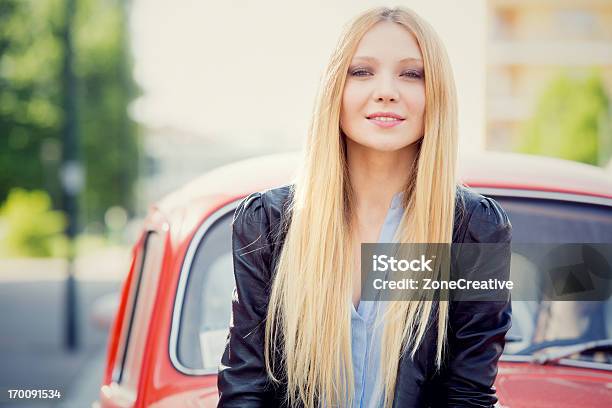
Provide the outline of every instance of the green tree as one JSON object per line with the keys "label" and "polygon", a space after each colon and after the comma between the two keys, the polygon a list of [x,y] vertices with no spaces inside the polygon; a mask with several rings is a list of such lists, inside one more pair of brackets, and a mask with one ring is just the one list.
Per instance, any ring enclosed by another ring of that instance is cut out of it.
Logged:
{"label": "green tree", "polygon": [[131,75],[132,59],[128,48],[126,14],[123,7],[130,2],[123,0],[104,1],[98,0],[79,0],[77,10],[75,39],[77,51],[76,73],[80,80],[80,98],[79,113],[83,160],[86,165],[86,192],[81,198],[82,216],[88,220],[103,221],[105,210],[116,205],[125,208],[130,215],[134,214],[136,203],[134,187],[138,176],[138,161],[140,145],[140,139],[137,125],[128,117],[128,105],[138,92]]}
{"label": "green tree", "polygon": [[0,209],[0,216],[3,234],[2,245],[3,255],[12,256],[23,256],[44,257],[62,254],[66,249],[66,239],[63,233],[66,223],[63,212],[51,210],[51,201],[47,193],[39,190],[30,192],[18,188],[12,190],[4,204]]}
{"label": "green tree", "polygon": [[[59,80],[61,61],[60,31],[62,24],[60,9],[62,2],[54,0],[28,1],[22,0],[0,0],[0,201],[4,200],[14,185],[30,189],[40,188],[57,193],[59,186],[57,177],[59,154],[60,128],[63,118],[61,106],[61,84]],[[54,195],[54,204],[58,206],[58,195]]]}
{"label": "green tree", "polygon": [[[61,208],[59,176],[63,122],[61,73],[63,57],[62,34],[65,2],[61,0],[0,0],[0,202],[7,198],[10,188],[43,189],[49,192],[54,208]],[[128,116],[127,107],[138,91],[131,77],[131,59],[127,42],[126,0],[77,0],[74,39],[76,60],[75,69],[78,80],[78,104],[81,156],[86,172],[86,186],[80,198],[82,222],[102,221],[107,208],[120,205],[132,215],[135,210],[135,185],[137,174],[140,139],[136,125]]]}
{"label": "green tree", "polygon": [[556,157],[596,165],[604,165],[610,157],[610,147],[612,143],[610,129],[612,121],[610,115],[610,102],[600,76],[595,71],[585,78],[572,78],[562,72],[544,91],[540,97],[534,115],[523,127],[517,148],[519,152]]}

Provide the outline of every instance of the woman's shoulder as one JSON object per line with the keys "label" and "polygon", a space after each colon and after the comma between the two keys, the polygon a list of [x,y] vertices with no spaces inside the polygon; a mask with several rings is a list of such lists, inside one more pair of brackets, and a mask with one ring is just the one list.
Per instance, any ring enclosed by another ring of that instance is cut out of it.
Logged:
{"label": "woman's shoulder", "polygon": [[467,186],[457,185],[457,201],[456,208],[458,232],[457,242],[480,242],[485,243],[510,242],[511,238],[512,226],[508,216],[501,204],[494,199],[481,194]]}
{"label": "woman's shoulder", "polygon": [[261,251],[264,258],[277,255],[278,244],[284,240],[284,233],[287,223],[287,210],[293,191],[293,185],[283,185],[275,188],[254,192],[243,198],[235,210],[232,224],[233,232],[240,240],[249,243],[248,251]]}
{"label": "woman's shoulder", "polygon": [[234,215],[234,224],[239,220],[257,220],[269,224],[280,218],[286,206],[293,191],[293,185],[288,184],[265,190],[254,192],[243,198],[236,209]]}

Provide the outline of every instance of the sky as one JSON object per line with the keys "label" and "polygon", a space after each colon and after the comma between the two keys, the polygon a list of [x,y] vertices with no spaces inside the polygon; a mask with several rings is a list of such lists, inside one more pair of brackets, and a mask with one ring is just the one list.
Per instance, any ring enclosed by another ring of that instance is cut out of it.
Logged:
{"label": "sky", "polygon": [[135,119],[150,127],[169,127],[199,134],[208,138],[233,138],[236,143],[258,143],[263,140],[284,140],[299,145],[305,138],[321,76],[343,27],[353,16],[370,7],[403,5],[411,8],[432,24],[446,45],[454,72],[459,101],[460,149],[477,150],[483,147],[484,121],[485,48],[485,0],[456,1],[452,0],[419,0],[390,3],[377,1],[313,0],[299,2],[274,0],[259,1],[233,0],[214,2],[202,0],[133,0],[130,21],[135,78],[143,90],[143,96],[133,102],[131,112]]}

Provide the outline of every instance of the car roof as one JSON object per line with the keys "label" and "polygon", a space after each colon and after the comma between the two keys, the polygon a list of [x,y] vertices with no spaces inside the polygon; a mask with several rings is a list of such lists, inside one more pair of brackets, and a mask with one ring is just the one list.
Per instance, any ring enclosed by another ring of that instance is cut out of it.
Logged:
{"label": "car roof", "polygon": [[[484,152],[480,153],[468,153],[460,155],[458,170],[460,182],[472,187],[524,190],[565,193],[588,196],[608,198],[612,199],[612,176],[601,168],[576,162],[539,156],[498,152]],[[246,195],[254,191],[260,191],[292,182],[301,157],[298,151],[256,157],[239,161],[211,170],[160,200],[155,206],[164,213],[169,213],[179,208],[191,206],[203,201],[218,200],[224,197],[230,199]]]}
{"label": "car roof", "polygon": [[476,154],[465,155],[459,162],[459,172],[461,180],[471,186],[491,187],[564,193],[607,198],[612,198],[612,174],[599,167],[573,161],[541,156],[498,152],[484,152]]}

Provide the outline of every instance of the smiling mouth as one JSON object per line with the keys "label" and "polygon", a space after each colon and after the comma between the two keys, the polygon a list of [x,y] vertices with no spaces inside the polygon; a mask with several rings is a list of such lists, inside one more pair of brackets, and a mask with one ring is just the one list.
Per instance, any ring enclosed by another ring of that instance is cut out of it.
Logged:
{"label": "smiling mouth", "polygon": [[388,112],[382,111],[377,111],[379,112],[374,112],[367,115],[366,119],[370,120],[374,120],[382,122],[402,121],[406,119],[403,116],[397,113],[389,111]]}
{"label": "smiling mouth", "polygon": [[389,128],[394,127],[402,123],[406,119],[384,116],[371,116],[366,118],[369,122],[379,127],[384,128]]}
{"label": "smiling mouth", "polygon": [[378,116],[379,117],[373,116],[375,117],[367,117],[368,120],[373,120],[387,122],[392,122],[396,121],[397,122],[402,121],[405,119],[393,118],[394,117]]}

